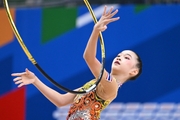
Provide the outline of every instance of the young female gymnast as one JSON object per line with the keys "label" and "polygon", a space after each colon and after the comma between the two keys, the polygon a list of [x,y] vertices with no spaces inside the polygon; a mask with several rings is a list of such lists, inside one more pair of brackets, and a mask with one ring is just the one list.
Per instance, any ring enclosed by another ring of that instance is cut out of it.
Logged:
{"label": "young female gymnast", "polygon": [[[112,63],[110,74],[105,69],[101,81],[98,85],[96,89],[88,93],[80,95],[73,94],[71,93],[61,94],[52,89],[41,82],[35,74],[27,69],[21,73],[13,73],[12,76],[17,76],[14,80],[15,84],[19,84],[18,87],[25,85],[32,84],[48,99],[55,105],[59,107],[71,104],[70,108],[68,113],[67,120],[99,120],[101,111],[106,107],[116,98],[118,91],[119,87],[124,83],[129,80],[136,79],[140,75],[142,68],[142,63],[138,55],[134,52],[130,50],[124,50],[115,57]],[[99,75],[101,68],[101,63],[97,60],[96,55],[96,50],[99,33],[100,31],[102,32],[107,29],[107,25],[112,22],[117,21],[120,17],[113,18],[113,16],[117,14],[118,10],[113,11],[113,6],[108,12],[105,5],[103,14],[98,22],[94,26],[93,30],[88,42],[83,56],[86,62],[89,67],[95,78],[87,83],[83,87],[76,89],[80,91],[87,89],[95,82]]]}

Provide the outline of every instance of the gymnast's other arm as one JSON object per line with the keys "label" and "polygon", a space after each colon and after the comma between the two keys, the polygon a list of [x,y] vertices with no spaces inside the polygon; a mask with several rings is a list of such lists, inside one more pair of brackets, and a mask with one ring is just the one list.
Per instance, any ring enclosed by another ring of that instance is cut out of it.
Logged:
{"label": "gymnast's other arm", "polygon": [[[91,71],[95,77],[96,78],[98,78],[102,65],[98,60],[96,57],[97,42],[99,34],[99,32],[102,32],[106,30],[107,29],[107,25],[112,22],[116,21],[120,18],[119,17],[113,18],[113,17],[118,11],[119,10],[115,10],[113,13],[113,6],[107,13],[106,11],[107,7],[105,5],[103,14],[100,19],[100,20],[96,23],[94,27],[91,35],[88,42],[83,56],[85,60]],[[116,93],[116,89],[117,90],[115,86],[117,85],[115,81],[112,81],[111,83],[106,80],[106,78],[107,74],[108,74],[106,70],[104,70],[104,73],[101,81],[97,88],[97,93],[101,98],[105,99],[109,99],[112,94]]]}
{"label": "gymnast's other arm", "polygon": [[16,78],[14,78],[14,80],[15,84],[19,84],[18,87],[21,87],[25,85],[32,84],[41,92],[44,96],[56,106],[59,107],[64,106],[68,104],[71,104],[73,102],[75,95],[75,94],[68,93],[64,94],[61,94],[47,86],[42,82],[41,82],[35,74],[27,69],[26,68],[25,72],[19,73],[13,73],[12,76],[16,76]]}

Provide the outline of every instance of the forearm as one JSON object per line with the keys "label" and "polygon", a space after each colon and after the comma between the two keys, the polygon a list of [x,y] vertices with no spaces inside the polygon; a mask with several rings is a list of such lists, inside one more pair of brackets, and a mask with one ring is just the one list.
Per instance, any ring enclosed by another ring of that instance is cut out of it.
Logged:
{"label": "forearm", "polygon": [[47,86],[43,83],[37,78],[36,79],[36,80],[33,84],[45,97],[55,105],[58,107],[65,105],[64,104],[63,102],[65,101],[63,95],[59,93]]}
{"label": "forearm", "polygon": [[94,28],[92,32],[88,42],[86,46],[86,49],[85,49],[83,57],[86,59],[92,59],[96,57],[97,42],[98,41],[99,31]]}

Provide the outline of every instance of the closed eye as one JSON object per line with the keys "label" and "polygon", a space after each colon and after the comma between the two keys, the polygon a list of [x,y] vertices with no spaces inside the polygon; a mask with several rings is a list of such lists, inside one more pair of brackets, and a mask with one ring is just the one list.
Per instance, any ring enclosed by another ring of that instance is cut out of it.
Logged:
{"label": "closed eye", "polygon": [[130,60],[130,58],[128,57],[126,57],[124,58]]}

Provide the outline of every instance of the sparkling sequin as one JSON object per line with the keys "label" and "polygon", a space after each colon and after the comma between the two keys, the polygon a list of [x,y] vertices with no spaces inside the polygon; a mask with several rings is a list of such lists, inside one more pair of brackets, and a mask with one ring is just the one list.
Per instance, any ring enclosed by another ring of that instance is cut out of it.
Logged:
{"label": "sparkling sequin", "polygon": [[[103,109],[108,105],[109,105],[110,101],[106,101],[102,99],[97,96],[95,91],[95,90],[88,93],[81,95],[77,95],[74,101],[75,101],[74,104],[71,105],[67,118],[67,120],[99,120],[100,118],[100,114]],[[93,85],[95,81],[93,80],[89,82],[84,85],[80,91],[82,90],[86,90],[87,89]]]}

